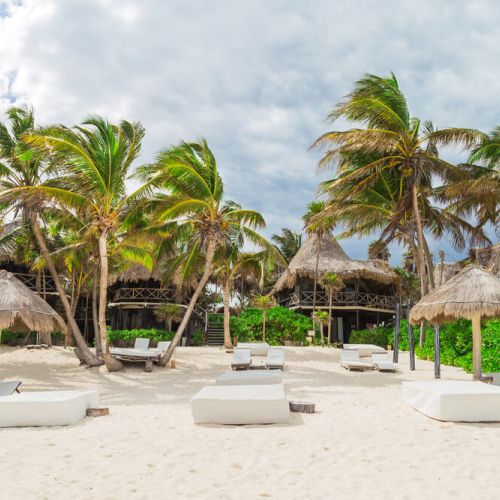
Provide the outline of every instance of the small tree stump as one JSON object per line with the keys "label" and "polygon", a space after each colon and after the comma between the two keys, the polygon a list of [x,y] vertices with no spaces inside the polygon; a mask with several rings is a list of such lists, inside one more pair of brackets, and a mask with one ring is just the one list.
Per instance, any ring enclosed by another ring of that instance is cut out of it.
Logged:
{"label": "small tree stump", "polygon": [[291,412],[308,413],[315,413],[315,403],[299,401],[290,401],[289,404],[290,410]]}
{"label": "small tree stump", "polygon": [[176,368],[176,364],[175,360],[171,360],[170,364],[171,368],[175,369]]}
{"label": "small tree stump", "polygon": [[108,408],[102,407],[104,408],[88,408],[86,411],[86,415],[89,417],[96,417],[105,416],[109,415],[109,408]]}

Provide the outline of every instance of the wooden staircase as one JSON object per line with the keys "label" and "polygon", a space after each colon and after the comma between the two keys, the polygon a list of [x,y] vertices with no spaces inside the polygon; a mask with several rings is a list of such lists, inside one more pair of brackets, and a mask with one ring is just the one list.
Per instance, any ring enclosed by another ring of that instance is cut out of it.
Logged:
{"label": "wooden staircase", "polygon": [[207,345],[218,346],[225,344],[224,343],[223,314],[213,313],[209,313],[207,318],[206,337]]}

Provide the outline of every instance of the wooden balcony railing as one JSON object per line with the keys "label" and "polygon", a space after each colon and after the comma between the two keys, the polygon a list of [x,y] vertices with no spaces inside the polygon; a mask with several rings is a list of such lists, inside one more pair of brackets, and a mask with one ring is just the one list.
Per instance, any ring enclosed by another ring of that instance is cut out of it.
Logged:
{"label": "wooden balcony railing", "polygon": [[[365,307],[377,309],[394,310],[397,302],[397,298],[393,296],[387,296],[361,292],[342,291],[334,294],[333,297],[332,306],[355,307]],[[312,306],[314,292],[302,291],[299,297],[295,292],[281,302],[280,304],[288,307],[301,306]],[[324,291],[317,291],[316,296],[316,304],[320,307],[328,307],[329,303],[328,294]]]}
{"label": "wooden balcony railing", "polygon": [[159,303],[175,301],[175,288],[120,288],[114,292],[113,302],[117,303],[124,302],[144,302]]}
{"label": "wooden balcony railing", "polygon": [[41,293],[47,292],[48,293],[57,291],[53,282],[51,278],[49,279],[41,277],[42,278],[38,278],[37,275],[21,273],[13,273],[16,278],[17,278],[31,290],[36,292]]}

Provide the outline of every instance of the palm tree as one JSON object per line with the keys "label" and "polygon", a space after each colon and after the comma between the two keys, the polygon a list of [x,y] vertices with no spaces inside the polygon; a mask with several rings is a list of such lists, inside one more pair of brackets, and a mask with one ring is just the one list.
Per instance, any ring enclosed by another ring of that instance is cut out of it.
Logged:
{"label": "palm tree", "polygon": [[23,226],[29,226],[52,277],[68,323],[77,344],[76,354],[82,363],[92,366],[103,364],[89,349],[74,318],[72,309],[50,253],[40,221],[46,208],[46,202],[52,189],[53,177],[53,166],[41,154],[25,141],[25,135],[34,133],[35,129],[34,114],[32,109],[12,108],[7,112],[10,122],[10,132],[6,125],[0,123],[0,160],[0,196],[0,202],[18,218]]}
{"label": "palm tree", "polygon": [[272,235],[271,239],[276,245],[285,259],[288,264],[299,250],[301,246],[302,242],[302,235],[293,231],[288,228],[284,228],[281,230],[281,234],[276,234]]}
{"label": "palm tree", "polygon": [[332,313],[333,295],[338,291],[345,287],[344,283],[335,273],[329,272],[323,275],[321,279],[321,283],[323,287],[327,290],[328,294],[329,302],[329,311],[328,332],[327,343],[330,344],[331,342]]}
{"label": "palm tree", "polygon": [[460,168],[450,164],[439,157],[437,148],[441,145],[461,144],[467,147],[473,147],[481,136],[480,132],[471,129],[455,128],[437,130],[428,122],[422,125],[420,120],[411,116],[406,99],[398,84],[395,75],[383,78],[373,75],[367,75],[356,83],[354,89],[328,116],[333,121],[342,118],[365,126],[365,128],[353,128],[348,130],[328,132],[317,139],[313,146],[326,147],[326,152],[320,163],[321,167],[335,166],[343,178],[336,184],[337,196],[343,197],[348,192],[341,187],[345,180],[355,194],[372,186],[384,171],[396,173],[409,197],[416,237],[416,256],[420,274],[422,295],[427,294],[426,264],[424,234],[424,226],[419,198],[424,198],[426,194],[422,187],[431,185],[431,178],[440,178],[447,184],[461,180],[464,174]]}
{"label": "palm tree", "polygon": [[[50,127],[30,135],[29,142],[47,152],[59,169],[59,177],[53,180],[50,186],[39,191],[61,205],[85,212],[97,234],[99,254],[99,331],[105,364],[109,371],[115,371],[122,368],[122,364],[110,355],[106,327],[107,289],[109,265],[108,239],[112,238],[123,237],[131,231],[137,218],[136,203],[147,191],[148,185],[144,184],[127,196],[125,181],[129,173],[133,162],[140,152],[144,129],[140,123],[123,121],[118,125],[111,124],[105,119],[99,116],[90,116],[82,124],[71,129],[64,126]],[[152,266],[151,257],[147,252],[136,248],[134,254],[134,260],[148,267]]]}
{"label": "palm tree", "polygon": [[325,213],[326,203],[323,201],[314,201],[308,204],[306,213],[302,216],[306,233],[310,236],[314,235],[317,239],[317,248],[314,278],[313,301],[312,315],[314,319],[314,314],[316,310],[316,300],[318,276],[319,259],[321,252],[321,245],[324,235],[331,232],[334,228],[336,224],[335,218]]}
{"label": "palm tree", "polygon": [[225,203],[223,199],[224,192],[222,180],[218,171],[215,157],[210,149],[206,140],[196,143],[182,143],[160,152],[155,163],[140,168],[140,176],[168,194],[158,193],[150,200],[149,209],[155,216],[156,220],[165,225],[164,229],[170,231],[172,241],[183,239],[188,250],[187,258],[179,262],[178,274],[190,276],[202,256],[204,262],[203,271],[180,324],[169,348],[159,361],[163,366],[168,363],[184,332],[199,297],[212,273],[214,256],[219,248],[226,248],[235,232],[239,232],[246,241],[260,245],[264,239],[253,229],[265,227],[265,223],[263,218],[258,212],[237,207],[232,203]]}
{"label": "palm tree", "polygon": [[369,244],[368,249],[368,260],[382,260],[388,262],[391,255],[389,251],[388,246],[386,242],[381,240],[376,240]]}
{"label": "palm tree", "polygon": [[172,331],[172,321],[182,318],[182,307],[178,304],[170,303],[160,304],[154,311],[154,314],[157,320],[165,322],[165,325],[168,332]]}
{"label": "palm tree", "polygon": [[328,313],[325,311],[316,311],[314,314],[314,319],[320,326],[320,332],[321,344],[323,347],[324,343],[324,325],[328,322],[330,317]]}
{"label": "palm tree", "polygon": [[274,302],[274,298],[270,295],[257,295],[254,297],[254,301],[257,306],[261,308],[262,312],[262,320],[263,324],[262,331],[262,341],[265,341],[266,337],[266,318],[267,310]]}

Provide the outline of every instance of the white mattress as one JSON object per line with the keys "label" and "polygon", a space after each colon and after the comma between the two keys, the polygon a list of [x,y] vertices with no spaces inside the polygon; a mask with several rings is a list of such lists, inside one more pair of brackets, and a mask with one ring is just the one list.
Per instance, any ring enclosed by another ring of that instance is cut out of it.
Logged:
{"label": "white mattress", "polygon": [[282,372],[278,370],[269,371],[265,370],[249,370],[247,371],[232,371],[223,373],[216,377],[216,385],[250,385],[273,384],[282,384]]}
{"label": "white mattress", "polygon": [[251,355],[256,356],[267,356],[267,353],[270,346],[267,342],[250,342],[248,343],[238,343],[237,346],[239,348],[243,348],[250,349],[251,353]]}
{"label": "white mattress", "polygon": [[138,358],[146,360],[156,358],[162,354],[162,352],[157,350],[144,350],[128,348],[110,348],[110,354],[114,356],[121,357],[131,357]]}
{"label": "white mattress", "polygon": [[343,344],[343,350],[353,350],[358,352],[361,357],[365,357],[370,356],[374,353],[386,353],[387,351],[383,348],[379,346],[368,344]]}
{"label": "white mattress", "polygon": [[97,390],[89,390],[87,391],[62,391],[26,392],[0,397],[0,427],[45,426],[55,426],[75,424],[86,415],[86,408],[99,407],[99,394]]}
{"label": "white mattress", "polygon": [[403,398],[405,402],[417,410],[432,418],[444,421],[483,422],[492,421],[500,421],[500,387],[472,381],[435,380],[422,382],[403,382]]}
{"label": "white mattress", "polygon": [[276,385],[208,386],[201,389],[191,400],[192,412],[195,423],[236,424],[261,424],[284,423],[288,422],[289,414],[289,406],[283,385],[275,384]]}

